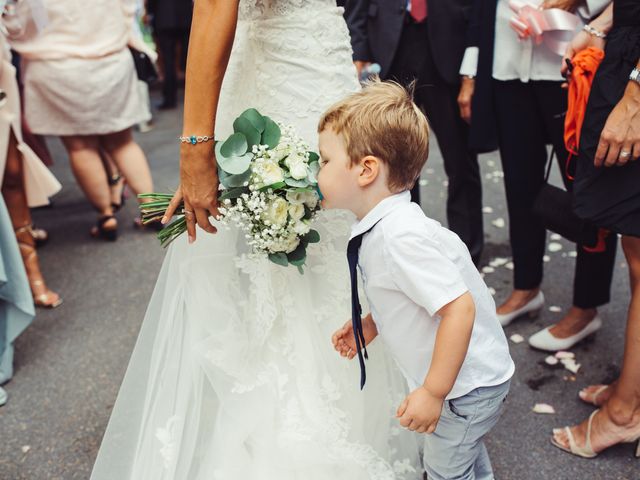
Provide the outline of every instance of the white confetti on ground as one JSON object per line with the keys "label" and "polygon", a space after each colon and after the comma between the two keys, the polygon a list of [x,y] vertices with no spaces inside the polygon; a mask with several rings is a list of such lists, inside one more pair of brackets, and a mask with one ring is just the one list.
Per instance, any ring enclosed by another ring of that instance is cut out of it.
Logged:
{"label": "white confetti on ground", "polygon": [[550,257],[548,255],[544,255],[543,258],[543,262],[547,263],[550,262]]}
{"label": "white confetti on ground", "polygon": [[492,221],[492,225],[493,225],[498,228],[504,228],[505,224],[505,220],[502,218],[498,218]]}
{"label": "white confetti on ground", "polygon": [[31,448],[29,445],[26,445],[21,447],[21,451],[25,454],[29,452]]}
{"label": "white confetti on ground", "polygon": [[561,240],[562,236],[556,233],[554,233],[550,235],[550,239],[553,241],[557,241]]}
{"label": "white confetti on ground", "polygon": [[560,362],[559,361],[555,356],[551,355],[545,358],[545,363],[552,366],[556,365]]}
{"label": "white confetti on ground", "polygon": [[495,272],[495,268],[494,268],[490,266],[486,266],[482,268],[482,272],[486,274]]}
{"label": "white confetti on ground", "polygon": [[489,206],[485,206],[484,208],[483,206],[482,212],[485,214],[489,214],[494,212],[493,208]]}
{"label": "white confetti on ground", "polygon": [[554,313],[558,313],[562,311],[562,308],[558,306],[550,306],[549,309],[549,311]]}
{"label": "white confetti on ground", "polygon": [[563,249],[562,244],[561,244],[557,242],[550,242],[548,246],[548,250],[551,252],[557,252]]}
{"label": "white confetti on ground", "polygon": [[430,168],[428,168],[425,170],[426,174],[430,174],[429,175],[434,173],[434,169]]}
{"label": "white confetti on ground", "polygon": [[504,257],[496,257],[489,262],[489,266],[494,267],[494,268],[506,265],[509,261],[509,259]]}
{"label": "white confetti on ground", "polygon": [[568,253],[568,256],[573,258],[577,257],[577,253],[576,251],[572,251]]}
{"label": "white confetti on ground", "polygon": [[573,359],[575,358],[575,354],[573,352],[565,351],[558,351],[557,353],[556,351],[555,357],[562,360],[563,359]]}
{"label": "white confetti on ground", "polygon": [[523,342],[524,341],[524,337],[522,335],[518,334],[514,334],[510,336],[510,339],[513,343],[518,344]]}
{"label": "white confetti on ground", "polygon": [[442,183],[442,184],[444,187],[448,187],[449,186],[449,182],[448,180],[444,180]]}
{"label": "white confetti on ground", "polygon": [[496,290],[492,287],[489,287],[488,289],[490,294],[493,296],[496,294]]}
{"label": "white confetti on ground", "polygon": [[510,261],[506,265],[505,263],[505,268],[509,269],[510,270],[514,270],[514,263]]}
{"label": "white confetti on ground", "polygon": [[556,413],[554,407],[550,405],[543,403],[536,403],[533,408],[533,412],[539,414],[554,414]]}
{"label": "white confetti on ground", "polygon": [[422,179],[419,181],[419,185],[422,186],[426,186],[428,185],[428,181],[424,179]]}
{"label": "white confetti on ground", "polygon": [[564,358],[560,360],[560,361],[568,371],[572,372],[573,374],[577,374],[581,366],[581,364],[576,363],[575,359],[571,358]]}

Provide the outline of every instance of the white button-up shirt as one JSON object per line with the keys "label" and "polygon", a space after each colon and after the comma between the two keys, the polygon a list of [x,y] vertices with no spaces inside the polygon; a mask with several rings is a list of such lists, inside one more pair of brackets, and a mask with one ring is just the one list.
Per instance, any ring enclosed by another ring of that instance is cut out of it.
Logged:
{"label": "white button-up shirt", "polygon": [[360,250],[359,265],[367,299],[380,336],[388,347],[413,390],[423,383],[429,370],[440,318],[437,312],[443,307],[467,292],[471,292],[476,308],[476,315],[467,355],[448,399],[460,397],[479,387],[500,385],[512,377],[515,367],[510,355],[507,341],[497,318],[493,298],[471,259],[466,247],[457,235],[426,216],[418,205],[411,203],[409,191],[385,199],[352,227],[352,238],[371,229],[364,237]]}
{"label": "white button-up shirt", "polygon": [[[526,83],[530,80],[545,81],[563,81],[560,71],[562,57],[552,51],[543,43],[536,45],[533,39],[520,40],[509,23],[511,18],[515,15],[514,11],[509,7],[508,0],[498,0],[495,28],[494,57],[493,64],[493,78],[500,81],[519,80]],[[597,15],[609,4],[611,0],[585,0],[576,12],[582,21],[578,28],[581,29],[590,18]],[[478,57],[478,47],[468,47],[461,65],[460,75],[476,76]]]}

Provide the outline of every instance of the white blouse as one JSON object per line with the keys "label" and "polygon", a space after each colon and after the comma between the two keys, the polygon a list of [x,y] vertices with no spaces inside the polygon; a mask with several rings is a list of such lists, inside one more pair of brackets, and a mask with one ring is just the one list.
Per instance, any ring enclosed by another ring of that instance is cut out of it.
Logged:
{"label": "white blouse", "polygon": [[[510,19],[515,15],[508,4],[508,0],[498,0],[496,19],[493,68],[493,78],[501,81],[516,80],[526,82],[533,80],[563,81],[563,77],[560,73],[562,57],[549,49],[544,43],[536,45],[533,39],[520,40],[509,24]],[[585,0],[577,12],[581,20],[580,28],[593,17],[597,15],[609,5],[610,0]],[[467,48],[461,66],[460,75],[476,76],[479,48],[476,46]]]}

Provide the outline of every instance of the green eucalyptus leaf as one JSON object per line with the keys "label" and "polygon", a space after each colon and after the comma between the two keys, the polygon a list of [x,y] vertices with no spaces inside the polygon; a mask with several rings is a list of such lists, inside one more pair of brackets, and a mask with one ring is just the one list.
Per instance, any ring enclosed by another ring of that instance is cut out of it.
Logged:
{"label": "green eucalyptus leaf", "polygon": [[297,266],[298,265],[303,265],[306,258],[306,246],[301,242],[295,250],[287,254],[288,261],[292,264]]}
{"label": "green eucalyptus leaf", "polygon": [[290,186],[294,187],[305,188],[303,187],[308,187],[309,183],[306,179],[298,180],[288,177],[289,178],[285,178],[285,183]]}
{"label": "green eucalyptus leaf", "polygon": [[265,186],[259,189],[259,191],[264,191],[271,190],[275,191],[280,189],[286,187],[287,184],[284,182],[279,182],[277,183]]}
{"label": "green eucalyptus leaf", "polygon": [[264,131],[266,122],[264,117],[254,108],[249,109],[244,111],[240,116],[241,117],[247,119],[260,134]]}
{"label": "green eucalyptus leaf", "polygon": [[318,154],[316,152],[310,151],[308,152],[309,156],[309,163],[318,162],[320,158]]}
{"label": "green eucalyptus leaf", "polygon": [[241,116],[235,120],[233,124],[234,132],[238,133],[242,133],[246,138],[247,142],[247,147],[248,151],[251,151],[252,147],[260,144],[261,136],[261,132],[257,130],[251,122],[246,118]]}
{"label": "green eucalyptus leaf", "polygon": [[224,157],[228,158],[233,157],[240,157],[246,154],[248,149],[247,137],[242,133],[234,133],[222,144],[219,150],[220,154]]}
{"label": "green eucalyptus leaf", "polygon": [[246,187],[239,187],[223,191],[221,195],[219,196],[219,200],[227,200],[227,199],[231,200],[239,198],[243,193],[249,193],[249,189]]}
{"label": "green eucalyptus leaf", "polygon": [[281,131],[279,126],[273,120],[268,117],[264,117],[265,119],[265,128],[262,134],[262,139],[261,144],[268,145],[270,149],[274,148],[279,144],[281,136]]}
{"label": "green eucalyptus leaf", "polygon": [[277,253],[269,254],[268,257],[272,262],[282,266],[283,266],[287,267],[289,262],[287,256],[288,255],[283,252],[279,252]]}
{"label": "green eucalyptus leaf", "polygon": [[242,156],[226,157],[224,156],[217,159],[219,168],[232,175],[245,174],[249,169],[253,157],[253,153],[247,153]]}
{"label": "green eucalyptus leaf", "polygon": [[320,242],[320,235],[318,231],[312,229],[304,236],[305,240],[309,243],[316,243]]}
{"label": "green eucalyptus leaf", "polygon": [[220,183],[226,188],[230,188],[243,187],[245,183],[249,181],[251,176],[251,169],[249,169],[245,172],[240,174],[231,175],[227,173],[223,170],[219,171],[222,173],[219,175]]}

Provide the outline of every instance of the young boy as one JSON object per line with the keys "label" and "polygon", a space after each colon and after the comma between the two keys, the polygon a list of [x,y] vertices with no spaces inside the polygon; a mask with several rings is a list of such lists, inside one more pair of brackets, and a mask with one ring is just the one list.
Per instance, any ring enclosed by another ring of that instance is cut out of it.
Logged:
{"label": "young boy", "polygon": [[[408,382],[411,392],[398,408],[397,415],[402,426],[425,434],[424,463],[429,479],[493,479],[493,473],[483,438],[498,421],[514,370],[505,336],[496,316],[494,301],[463,243],[456,235],[425,215],[419,206],[410,202],[410,190],[428,157],[428,123],[406,90],[394,83],[375,82],[330,108],[319,123],[321,168],[318,178],[325,208],[349,209],[357,216],[348,249],[352,270],[353,319],[333,335],[335,349],[350,360],[361,353],[354,332],[354,323],[363,348],[379,334],[391,351]],[[361,320],[355,285],[355,263],[359,265],[371,313]]]}

